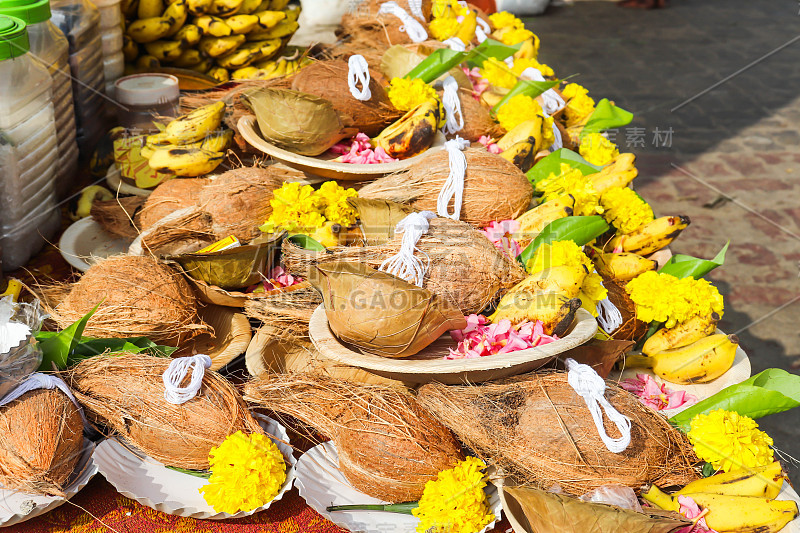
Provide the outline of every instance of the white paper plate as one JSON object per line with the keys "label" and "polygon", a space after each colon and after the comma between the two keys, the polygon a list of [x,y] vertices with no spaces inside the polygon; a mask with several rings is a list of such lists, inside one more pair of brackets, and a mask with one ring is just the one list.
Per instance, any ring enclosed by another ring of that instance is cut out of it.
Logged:
{"label": "white paper plate", "polygon": [[[297,478],[296,485],[300,495],[310,507],[332,522],[355,533],[415,533],[419,519],[410,515],[374,511],[328,512],[325,508],[334,505],[375,504],[387,503],[357,491],[346,479],[338,468],[338,455],[334,445],[329,441],[316,446],[301,456],[297,464]],[[484,533],[490,529],[500,520],[502,513],[502,505],[496,487],[489,483],[485,489],[491,509],[496,519],[479,532]]]}
{"label": "white paper plate", "polygon": [[80,271],[86,271],[94,261],[116,254],[126,253],[131,241],[123,238],[115,238],[107,233],[90,217],[85,217],[71,224],[62,235],[59,244],[59,252],[69,264]]}
{"label": "white paper plate", "polygon": [[208,505],[198,489],[207,484],[208,480],[170,469],[159,462],[147,456],[139,456],[115,438],[107,439],[97,447],[94,458],[100,472],[121,494],[151,508],[169,514],[200,519],[221,520],[246,517],[266,509],[281,498],[291,487],[294,481],[296,460],[293,456],[285,428],[276,421],[260,415],[255,416],[268,434],[276,437],[274,441],[283,454],[289,466],[286,473],[286,480],[278,493],[272,501],[252,511],[233,514],[218,512]]}
{"label": "white paper plate", "polygon": [[60,506],[79,492],[92,478],[99,471],[92,458],[95,447],[91,441],[84,439],[84,446],[82,454],[75,471],[74,478],[65,489],[66,498],[53,497],[34,495],[0,488],[0,527],[8,527],[44,514]]}

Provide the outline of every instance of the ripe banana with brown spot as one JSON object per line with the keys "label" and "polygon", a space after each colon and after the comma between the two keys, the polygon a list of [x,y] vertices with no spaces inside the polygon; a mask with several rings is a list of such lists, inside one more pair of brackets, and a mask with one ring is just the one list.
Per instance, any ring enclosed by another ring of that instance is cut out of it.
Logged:
{"label": "ripe banana with brown spot", "polygon": [[255,12],[260,10],[262,5],[262,0],[244,0],[242,4],[237,12],[239,14],[251,14]]}
{"label": "ripe banana with brown spot", "polygon": [[155,57],[148,54],[138,56],[136,63],[136,67],[141,70],[151,70],[160,68],[160,64],[159,60]]}
{"label": "ripe banana with brown spot", "polygon": [[690,483],[678,491],[675,495],[690,495],[694,493],[704,493],[743,496],[761,497],[771,500],[776,498],[780,492],[785,479],[780,462],[776,461],[767,465],[721,473],[697,480]]}
{"label": "ripe banana with brown spot", "polygon": [[239,35],[241,34],[245,34],[257,27],[259,23],[259,19],[257,16],[248,14],[239,14],[228,17],[225,22],[232,30],[233,34]]}
{"label": "ripe banana with brown spot", "polygon": [[202,38],[199,46],[201,51],[207,56],[215,58],[228,54],[232,52],[245,42],[245,36],[241,35],[233,35],[226,37],[206,37]]}
{"label": "ripe banana with brown spot", "polygon": [[712,317],[703,317],[697,316],[690,319],[671,328],[663,328],[659,330],[645,341],[641,351],[648,356],[652,356],[669,349],[680,348],[686,346],[715,333],[717,324],[721,317],[716,313],[712,313]]}
{"label": "ripe banana with brown spot", "polygon": [[157,58],[161,62],[171,62],[180,58],[183,52],[182,43],[179,41],[174,41],[160,40],[149,43],[145,43],[144,46],[147,53]]}
{"label": "ripe banana with brown spot", "polygon": [[651,356],[642,356],[632,355],[627,357],[625,361],[626,366],[648,368],[663,379],[672,383],[682,384],[701,383],[712,381],[720,377],[732,367],[737,349],[739,339],[734,335],[715,334],[710,335],[683,347],[661,351]]}
{"label": "ripe banana with brown spot", "polygon": [[243,0],[213,0],[210,8],[208,12],[213,15],[222,16],[229,16],[236,13],[243,2]]}
{"label": "ripe banana with brown spot", "polygon": [[680,215],[660,217],[629,234],[618,235],[611,239],[606,246],[606,251],[621,249],[621,251],[634,253],[644,256],[649,255],[669,245],[690,223],[689,217]]}
{"label": "ripe banana with brown spot", "polygon": [[299,24],[295,21],[291,21],[283,20],[273,27],[269,29],[252,31],[248,35],[248,40],[263,40],[288,37],[294,34],[299,29]]}
{"label": "ripe banana with brown spot", "polygon": [[189,11],[192,15],[199,16],[203,15],[209,11],[214,0],[187,0],[187,6]]}
{"label": "ripe banana with brown spot", "polygon": [[186,24],[174,35],[174,39],[183,43],[184,47],[187,48],[198,44],[202,36],[199,27],[193,24]]}
{"label": "ripe banana with brown spot", "polygon": [[223,19],[219,17],[208,15],[204,15],[196,18],[194,21],[203,36],[222,37],[226,37],[233,34],[233,29],[225,23]]}
{"label": "ripe banana with brown spot", "polygon": [[658,262],[633,253],[622,252],[620,253],[603,253],[597,254],[593,257],[595,266],[597,270],[602,276],[616,280],[627,281],[635,278],[647,271],[658,269]]}
{"label": "ripe banana with brown spot", "polygon": [[259,11],[253,14],[254,16],[258,17],[258,31],[268,30],[274,27],[286,18],[286,13],[282,11]]}
{"label": "ripe banana with brown spot", "polygon": [[186,144],[202,140],[209,134],[219,129],[226,110],[226,106],[224,102],[220,101],[196,109],[189,113],[181,116],[168,123],[163,132],[163,139],[173,144]]}
{"label": "ripe banana with brown spot", "polygon": [[562,336],[573,322],[575,313],[581,306],[581,300],[577,298],[570,298],[557,292],[549,291],[545,292],[515,291],[511,290],[500,301],[495,312],[489,318],[492,323],[496,323],[503,319],[508,319],[513,325],[525,321],[541,320],[545,334]]}
{"label": "ripe banana with brown spot", "polygon": [[164,12],[163,16],[172,21],[169,32],[168,31],[167,36],[173,36],[183,27],[188,17],[188,8],[186,0],[176,0],[176,1],[168,5]]}
{"label": "ripe banana with brown spot", "polygon": [[211,77],[222,83],[226,82],[230,80],[230,75],[227,69],[220,67],[215,66],[209,69],[206,74]]}
{"label": "ripe banana with brown spot", "polygon": [[146,43],[155,41],[164,38],[169,34],[173,20],[166,17],[153,17],[149,18],[136,20],[130,23],[126,28],[126,32],[136,43]]}
{"label": "ripe banana with brown spot", "polygon": [[400,159],[405,159],[419,154],[430,148],[436,135],[439,118],[439,108],[437,99],[430,99],[409,110],[405,115],[382,131],[373,141],[374,146],[383,148],[389,156]]}
{"label": "ripe banana with brown spot", "polygon": [[517,219],[520,225],[518,241],[528,243],[549,224],[555,220],[572,215],[575,203],[575,199],[572,195],[566,194],[559,197],[549,200],[526,212]]}
{"label": "ripe banana with brown spot", "polygon": [[150,167],[159,172],[188,177],[195,177],[207,174],[215,170],[224,159],[224,152],[213,152],[199,148],[172,147],[155,150],[148,162]]}
{"label": "ripe banana with brown spot", "polygon": [[538,152],[542,145],[542,126],[543,120],[541,116],[537,116],[532,119],[521,123],[503,136],[497,143],[502,151],[500,156],[512,163],[525,173],[533,166],[536,153]]}
{"label": "ripe banana with brown spot", "polygon": [[122,47],[123,54],[127,63],[133,63],[139,55],[139,48],[137,44],[129,35],[125,34],[123,37],[123,49]]}
{"label": "ripe banana with brown spot", "polygon": [[598,172],[589,176],[593,187],[600,194],[610,189],[620,187],[627,187],[638,174],[638,170],[634,167],[635,157],[632,153],[621,153],[613,161],[604,167]]}
{"label": "ripe banana with brown spot", "polygon": [[185,68],[192,67],[198,65],[202,62],[204,58],[198,50],[194,49],[185,49],[178,58],[173,61],[173,64],[177,67]]}

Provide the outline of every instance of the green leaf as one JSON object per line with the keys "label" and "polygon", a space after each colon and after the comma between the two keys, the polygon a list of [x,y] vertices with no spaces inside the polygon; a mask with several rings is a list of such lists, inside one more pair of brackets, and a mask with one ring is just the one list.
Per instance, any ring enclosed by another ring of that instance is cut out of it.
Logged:
{"label": "green leaf", "polygon": [[150,355],[158,357],[168,357],[178,349],[174,347],[164,346],[158,345],[146,337],[134,337],[132,338],[83,338],[74,349],[68,361],[70,365],[85,359],[108,352],[112,354],[124,352],[135,353],[147,353]]}
{"label": "green leaf", "polygon": [[536,81],[520,79],[517,83],[492,109],[492,113],[494,114],[513,97],[521,94],[535,98],[546,91],[558,85],[561,80],[545,81]]}
{"label": "green leaf", "polygon": [[633,119],[633,113],[629,112],[610,103],[608,99],[604,98],[597,103],[595,110],[590,117],[580,134],[581,138],[590,133],[598,133],[610,129],[621,127],[630,123]]}
{"label": "green leaf", "polygon": [[665,265],[658,272],[668,274],[679,278],[692,277],[698,279],[704,276],[716,268],[724,263],[725,257],[730,242],[729,240],[726,244],[714,258],[710,260],[705,260],[682,254],[678,254],[671,257]]}
{"label": "green leaf", "polygon": [[561,173],[561,163],[567,164],[581,171],[583,175],[588,175],[599,172],[602,167],[591,164],[577,153],[565,148],[561,148],[550,154],[536,163],[526,174],[531,183],[534,185],[539,181],[546,178],[552,173],[558,175]]}
{"label": "green leaf", "polygon": [[426,83],[430,83],[438,78],[463,61],[468,54],[465,52],[457,52],[447,48],[441,48],[431,54],[404,77],[408,79],[421,79]]}
{"label": "green leaf", "polygon": [[66,369],[68,365],[68,360],[73,350],[80,340],[83,332],[89,320],[99,307],[99,302],[92,310],[80,319],[63,330],[53,335],[40,337],[38,333],[36,337],[43,354],[42,362],[38,369],[42,371],[51,371],[54,364],[60,370]]}
{"label": "green leaf", "polygon": [[702,468],[702,476],[705,478],[709,477],[715,474],[716,470],[715,469],[711,463],[705,462]]}
{"label": "green leaf", "polygon": [[575,242],[578,246],[582,246],[590,242],[610,229],[608,223],[600,216],[570,216],[555,220],[543,229],[522,253],[518,256],[518,260],[524,265],[534,257],[536,251],[541,244],[569,240]]}
{"label": "green leaf", "polygon": [[494,58],[502,61],[511,56],[521,48],[522,43],[510,46],[490,38],[486,38],[481,44],[470,51],[467,55],[466,60],[470,68],[475,67],[481,67],[486,60],[490,58]]}
{"label": "green leaf", "polygon": [[285,239],[305,249],[315,251],[323,251],[327,248],[320,243],[311,237],[307,235],[303,234],[293,234]]}
{"label": "green leaf", "polygon": [[754,419],[786,411],[800,405],[800,376],[793,374],[781,369],[770,368],[738,384],[730,386],[674,416],[669,420],[685,433],[689,430],[691,421],[697,414],[704,414],[717,409],[723,409],[736,412]]}
{"label": "green leaf", "polygon": [[210,479],[211,473],[207,471],[203,471],[195,470],[180,468],[181,467],[166,466],[166,468],[177,472],[189,475],[196,477],[206,479]]}
{"label": "green leaf", "polygon": [[380,511],[411,515],[413,509],[415,509],[419,506],[418,502],[406,502],[408,503],[386,504],[375,504],[328,506],[325,510],[329,512],[346,511]]}

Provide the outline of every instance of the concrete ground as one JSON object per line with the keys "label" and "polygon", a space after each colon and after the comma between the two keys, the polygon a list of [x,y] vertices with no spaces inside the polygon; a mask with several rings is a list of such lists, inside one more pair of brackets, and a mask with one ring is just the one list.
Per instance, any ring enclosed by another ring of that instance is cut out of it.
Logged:
{"label": "concrete ground", "polygon": [[[737,334],[751,360],[754,373],[773,366],[796,372],[800,364],[800,116],[800,6],[796,0],[673,0],[670,8],[646,11],[620,8],[610,2],[582,2],[549,9],[544,16],[525,20],[542,41],[539,60],[552,66],[560,77],[576,75],[573,80],[587,87],[595,100],[606,97],[636,114],[634,122],[616,134],[621,149],[635,152],[640,173],[635,182],[636,189],[651,203],[657,215],[689,215],[693,223],[672,246],[674,251],[710,259],[729,239],[731,243],[726,264],[709,276],[725,296],[725,312],[721,326],[724,331]],[[777,450],[800,459],[800,408],[758,421],[774,439]],[[800,467],[790,468],[795,486],[800,482]]]}

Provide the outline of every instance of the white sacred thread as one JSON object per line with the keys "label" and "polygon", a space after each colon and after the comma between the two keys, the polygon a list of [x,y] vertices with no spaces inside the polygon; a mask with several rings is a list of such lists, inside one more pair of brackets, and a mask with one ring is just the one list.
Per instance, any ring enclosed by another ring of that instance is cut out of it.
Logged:
{"label": "white sacred thread", "polygon": [[466,45],[459,37],[455,36],[443,41],[443,44],[447,45],[450,49],[456,52],[464,52],[466,49]]}
{"label": "white sacred thread", "polygon": [[410,214],[400,221],[395,228],[395,234],[403,233],[399,252],[382,263],[379,269],[421,287],[429,264],[429,259],[425,263],[419,258],[414,255],[415,251],[425,254],[416,247],[419,240],[429,229],[429,221],[437,216],[432,211],[423,211]]}
{"label": "white sacred thread", "polygon": [[424,14],[422,10],[422,0],[408,0],[408,3],[413,15],[424,22],[425,18]]}
{"label": "white sacred thread", "polygon": [[[197,355],[177,358],[172,360],[162,376],[162,380],[165,388],[164,398],[170,403],[175,404],[182,404],[194,398],[201,388],[205,370],[210,367],[212,363],[211,358],[207,355],[199,354]],[[192,373],[189,384],[185,387],[180,386],[191,367]]]}
{"label": "white sacred thread", "polygon": [[[467,166],[466,157],[462,151],[469,146],[469,142],[457,136],[456,138],[445,142],[444,146],[449,155],[449,175],[438,196],[437,203],[437,216],[459,220],[462,205],[465,175]],[[454,206],[454,210],[451,215],[448,211],[448,207],[451,199],[453,199]]]}
{"label": "white sacred thread", "polygon": [[[371,79],[367,62],[362,55],[356,54],[349,58],[348,63],[349,68],[348,77],[348,85],[351,93],[354,98],[361,101],[366,101],[370,100],[372,95],[369,86]],[[360,81],[362,88],[357,88]]]}
{"label": "white sacred thread", "polygon": [[400,27],[400,31],[407,33],[412,40],[417,43],[424,41],[428,38],[427,32],[423,26],[394,1],[389,1],[381,5],[378,14],[390,14],[395,16],[401,20],[404,25]]}
{"label": "white sacred thread", "polygon": [[458,93],[458,84],[453,76],[448,76],[443,83],[443,94],[442,101],[446,114],[446,122],[443,128],[444,135],[452,135],[463,129],[464,125],[464,118],[462,113],[460,99]]}
{"label": "white sacred thread", "polygon": [[[552,115],[565,106],[565,101],[553,89],[549,89],[542,94],[543,105],[543,109],[548,115]],[[538,69],[530,67],[522,71],[521,78],[542,82],[546,81],[544,77]]]}
{"label": "white sacred thread", "polygon": [[77,401],[72,392],[63,380],[53,375],[38,373],[34,373],[29,376],[14,389],[6,395],[0,401],[0,406],[3,406],[17,399],[29,391],[40,389],[58,389],[68,397],[78,409],[84,422],[84,425],[87,425],[83,410]]}

